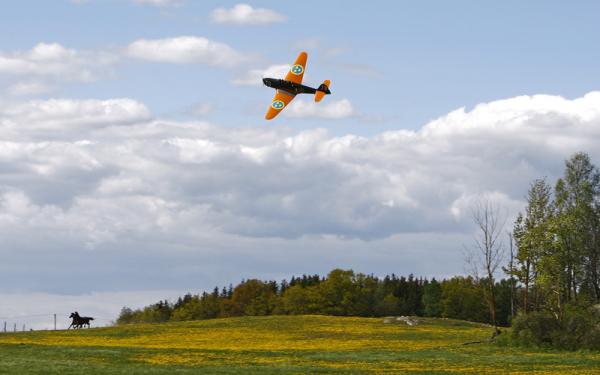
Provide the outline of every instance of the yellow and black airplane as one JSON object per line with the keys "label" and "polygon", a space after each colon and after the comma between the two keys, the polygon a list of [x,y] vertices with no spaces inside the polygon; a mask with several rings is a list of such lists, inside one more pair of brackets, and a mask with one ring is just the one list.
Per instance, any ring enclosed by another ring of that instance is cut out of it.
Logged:
{"label": "yellow and black airplane", "polygon": [[320,102],[324,96],[331,93],[329,89],[330,81],[326,79],[317,89],[301,84],[306,66],[307,58],[307,52],[301,52],[298,56],[294,64],[284,79],[267,78],[263,78],[263,83],[267,86],[276,89],[276,93],[268,110],[265,117],[268,120],[272,119],[278,115],[294,98],[297,94],[315,94],[315,101]]}

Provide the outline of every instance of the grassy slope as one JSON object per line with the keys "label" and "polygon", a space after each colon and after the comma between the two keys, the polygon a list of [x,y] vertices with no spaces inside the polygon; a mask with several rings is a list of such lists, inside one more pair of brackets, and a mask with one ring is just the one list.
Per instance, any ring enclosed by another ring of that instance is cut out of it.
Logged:
{"label": "grassy slope", "polygon": [[148,374],[171,373],[184,374],[211,373],[221,374],[316,373],[358,373],[481,374],[532,373],[541,374],[600,374],[600,353],[576,353],[521,350],[490,344],[462,345],[463,342],[487,339],[492,330],[475,324],[446,320],[422,320],[422,324],[412,327],[401,324],[383,324],[381,319],[329,317],[319,316],[277,316],[273,317],[251,317],[203,321],[51,332],[31,332],[11,334],[0,334],[0,374],[123,374]]}

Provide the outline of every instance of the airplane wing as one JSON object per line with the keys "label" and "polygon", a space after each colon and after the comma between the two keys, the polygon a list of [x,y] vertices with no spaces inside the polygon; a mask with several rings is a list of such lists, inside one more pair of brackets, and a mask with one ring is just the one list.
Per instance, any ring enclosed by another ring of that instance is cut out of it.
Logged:
{"label": "airplane wing", "polygon": [[273,119],[275,117],[294,99],[295,95],[286,92],[278,89],[267,112],[265,116],[267,120]]}
{"label": "airplane wing", "polygon": [[307,59],[307,52],[301,52],[292,66],[290,70],[286,75],[285,80],[300,84],[302,83],[303,75],[306,67]]}

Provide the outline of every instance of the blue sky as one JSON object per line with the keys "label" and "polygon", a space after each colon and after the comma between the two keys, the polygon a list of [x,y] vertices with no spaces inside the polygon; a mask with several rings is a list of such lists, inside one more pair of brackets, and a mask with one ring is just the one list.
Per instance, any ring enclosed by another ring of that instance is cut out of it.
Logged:
{"label": "blue sky", "polygon": [[[562,173],[564,160],[577,151],[587,151],[596,164],[600,159],[600,52],[598,45],[600,4],[596,2],[523,1],[383,2],[314,1],[290,2],[252,1],[248,3],[188,0],[6,1],[0,14],[0,212],[0,316],[39,314],[39,300],[49,309],[88,311],[86,315],[115,316],[124,303],[137,306],[190,291],[195,293],[250,278],[279,280],[300,274],[324,274],[337,266],[380,275],[391,273],[443,277],[464,273],[463,249],[471,247],[476,232],[469,215],[475,203],[485,198],[498,204],[507,218],[507,230],[524,203],[530,181],[546,176],[551,184]],[[303,48],[309,55],[305,83],[315,86],[330,78],[332,94],[316,106],[309,96],[296,98],[275,121],[263,120],[273,93],[259,82],[265,72],[283,71]],[[49,322],[29,322],[42,328]]]}
{"label": "blue sky", "polygon": [[[181,1],[172,6],[147,6],[123,0],[96,1],[77,4],[67,1],[20,1],[4,6],[0,19],[5,30],[0,37],[2,51],[27,50],[42,41],[77,49],[119,48],[137,39],[157,39],[183,35],[200,36],[226,44],[238,51],[256,56],[256,60],[227,70],[195,64],[171,64],[126,61],[115,66],[113,78],[84,85],[66,85],[58,90],[60,95],[82,98],[133,97],[147,104],[153,113],[179,117],[193,104],[211,102],[215,109],[208,117],[224,126],[255,126],[263,123],[259,105],[269,102],[271,92],[263,87],[237,87],[230,84],[231,78],[246,68],[261,68],[271,64],[291,63],[302,45],[309,51],[308,83],[316,85],[326,78],[331,79],[335,98],[347,98],[360,117],[345,122],[310,119],[290,121],[294,128],[327,127],[337,134],[374,134],[389,129],[417,129],[425,123],[454,109],[496,99],[541,93],[577,97],[597,87],[599,50],[595,47],[600,30],[596,19],[600,6],[595,1],[580,2],[567,6],[558,1],[507,1],[499,3],[447,2],[346,2],[342,1],[254,2],[253,7],[271,9],[287,17],[285,22],[257,26],[218,24],[210,21],[210,12],[218,7],[232,8],[237,2]],[[362,67],[362,74],[343,66],[351,64]]]}

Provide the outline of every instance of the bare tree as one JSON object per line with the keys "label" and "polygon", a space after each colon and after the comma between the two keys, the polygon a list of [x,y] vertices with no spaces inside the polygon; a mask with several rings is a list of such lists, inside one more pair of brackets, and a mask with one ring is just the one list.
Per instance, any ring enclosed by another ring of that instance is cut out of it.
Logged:
{"label": "bare tree", "polygon": [[[488,305],[493,325],[497,328],[496,307],[496,298],[494,288],[494,276],[504,257],[504,248],[500,237],[506,220],[504,215],[500,214],[500,207],[489,199],[483,199],[476,202],[475,206],[472,212],[472,218],[478,229],[477,234],[474,239],[474,246],[466,249],[466,261],[472,276],[483,285],[485,298]],[[479,278],[483,273],[484,279]]]}

